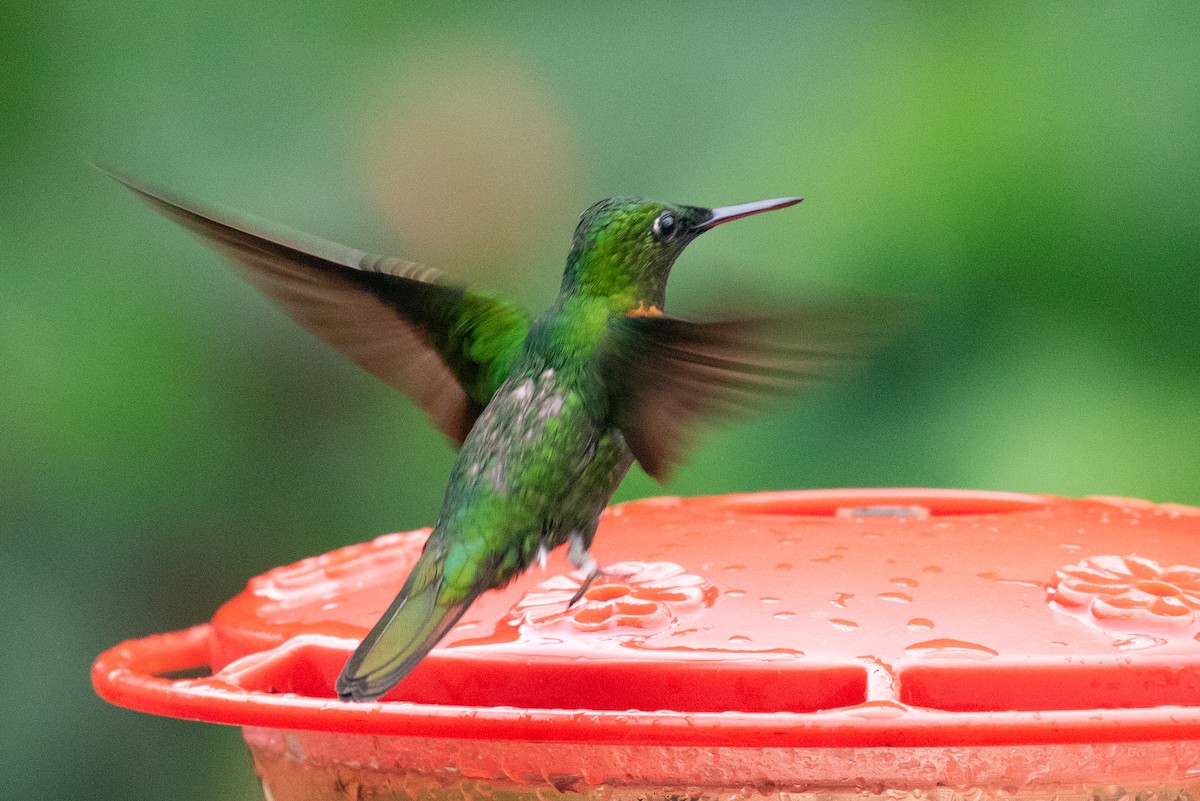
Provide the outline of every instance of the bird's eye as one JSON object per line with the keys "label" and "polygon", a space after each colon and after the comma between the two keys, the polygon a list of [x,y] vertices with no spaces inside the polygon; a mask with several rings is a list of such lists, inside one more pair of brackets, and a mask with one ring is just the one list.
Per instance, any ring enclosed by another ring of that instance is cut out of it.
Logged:
{"label": "bird's eye", "polygon": [[652,227],[652,231],[656,239],[662,242],[668,242],[674,238],[678,229],[678,222],[674,215],[668,211],[663,211],[654,221]]}

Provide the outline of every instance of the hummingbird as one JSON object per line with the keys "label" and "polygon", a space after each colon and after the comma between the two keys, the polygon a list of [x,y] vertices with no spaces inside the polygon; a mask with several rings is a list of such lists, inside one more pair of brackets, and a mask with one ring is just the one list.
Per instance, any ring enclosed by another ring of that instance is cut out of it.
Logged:
{"label": "hummingbird", "polygon": [[735,317],[709,322],[692,322],[664,313],[666,286],[674,261],[691,241],[720,224],[801,203],[799,196],[709,208],[620,196],[603,200],[584,211],[575,227],[557,299],[536,318],[515,303],[447,281],[434,269],[266,225],[180,197],[101,167],[147,203],[234,261],[248,280],[299,322],[369,372],[405,393],[458,448],[438,517],[419,557],[390,606],[350,656],[334,686],[341,701],[376,701],[397,685],[448,632],[481,593],[503,586],[561,545],[584,577],[572,605],[604,571],[590,553],[601,513],[634,461],[662,483],[692,448],[699,423],[754,409],[765,396],[823,377],[859,350],[848,345],[858,315],[801,303],[782,315]]}

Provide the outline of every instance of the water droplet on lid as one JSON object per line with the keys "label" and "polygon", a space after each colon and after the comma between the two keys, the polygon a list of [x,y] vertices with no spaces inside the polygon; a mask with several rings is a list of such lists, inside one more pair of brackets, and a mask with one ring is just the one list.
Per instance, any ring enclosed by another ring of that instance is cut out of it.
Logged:
{"label": "water droplet on lid", "polygon": [[934,628],[934,623],[930,620],[926,618],[913,618],[908,621],[907,628],[911,630],[928,630]]}
{"label": "water droplet on lid", "polygon": [[764,604],[774,604],[780,602],[780,598],[771,596],[764,596],[760,598],[760,602]]}
{"label": "water droplet on lid", "polygon": [[912,602],[912,597],[908,594],[897,592],[888,592],[884,593],[880,593],[877,597],[883,600],[891,602],[908,604]]}
{"label": "water droplet on lid", "polygon": [[983,659],[998,656],[998,652],[981,644],[946,638],[941,638],[912,644],[905,648],[906,653],[918,656],[945,658],[964,658]]}
{"label": "water droplet on lid", "polygon": [[745,591],[740,589],[731,589],[724,592],[724,596],[735,598],[745,595]]}
{"label": "water droplet on lid", "polygon": [[1136,634],[1128,637],[1112,641],[1113,646],[1119,650],[1124,651],[1131,651],[1142,650],[1160,646],[1167,644],[1168,640],[1161,638],[1145,635]]}
{"label": "water droplet on lid", "polygon": [[918,581],[914,579],[906,577],[895,577],[890,579],[891,583],[901,587],[914,588],[918,586]]}
{"label": "water droplet on lid", "polygon": [[783,620],[792,618],[796,616],[796,613],[792,611],[782,611],[774,614],[772,618]]}
{"label": "water droplet on lid", "polygon": [[742,635],[733,635],[728,638],[728,641],[732,643],[748,643],[752,640],[748,636]]}
{"label": "water droplet on lid", "polygon": [[841,619],[830,619],[829,622],[835,628],[842,631],[852,631],[858,628],[858,624],[852,621]]}
{"label": "water droplet on lid", "polygon": [[1030,579],[1021,579],[1005,577],[999,575],[993,571],[989,571],[975,574],[980,578],[1000,584],[1004,584],[1043,588],[1046,584],[1042,581]]}
{"label": "water droplet on lid", "polygon": [[934,574],[940,573],[944,572],[942,567],[935,565],[928,565],[924,567],[923,566],[922,571],[927,573]]}
{"label": "water droplet on lid", "polygon": [[838,592],[830,603],[840,608],[845,608],[848,606],[847,601],[855,597],[853,593]]}

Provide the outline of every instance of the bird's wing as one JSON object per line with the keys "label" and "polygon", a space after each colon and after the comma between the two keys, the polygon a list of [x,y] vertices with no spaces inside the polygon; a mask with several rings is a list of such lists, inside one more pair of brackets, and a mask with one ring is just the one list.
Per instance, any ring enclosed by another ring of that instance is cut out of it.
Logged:
{"label": "bird's wing", "polygon": [[205,242],[235,260],[246,278],[290,315],[370,373],[407,394],[451,440],[460,445],[481,411],[507,375],[531,324],[529,313],[512,303],[442,283],[438,272],[414,263],[371,254],[294,232],[276,233],[223,212],[207,208],[102,168],[158,211],[200,236]]}
{"label": "bird's wing", "polygon": [[759,407],[768,396],[821,382],[839,367],[857,360],[869,345],[863,311],[847,306],[812,307],[779,317],[740,319],[701,323],[663,316],[635,315],[614,319],[596,357],[596,371],[608,400],[610,416],[623,433],[632,452],[646,473],[664,483],[672,469],[685,459],[702,421],[740,416]]}

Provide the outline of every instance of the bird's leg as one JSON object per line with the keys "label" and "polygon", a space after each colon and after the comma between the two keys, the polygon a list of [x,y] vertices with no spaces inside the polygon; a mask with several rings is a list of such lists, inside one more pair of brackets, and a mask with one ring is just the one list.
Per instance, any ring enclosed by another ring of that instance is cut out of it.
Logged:
{"label": "bird's leg", "polygon": [[587,574],[580,587],[568,602],[567,607],[569,609],[575,605],[584,595],[591,586],[604,572],[597,567],[593,567]]}
{"label": "bird's leg", "polygon": [[604,573],[591,555],[590,550],[582,537],[574,533],[569,539],[568,558],[569,562],[576,568],[587,571],[584,580],[579,588],[568,603],[568,609],[574,606],[582,597],[596,580]]}

